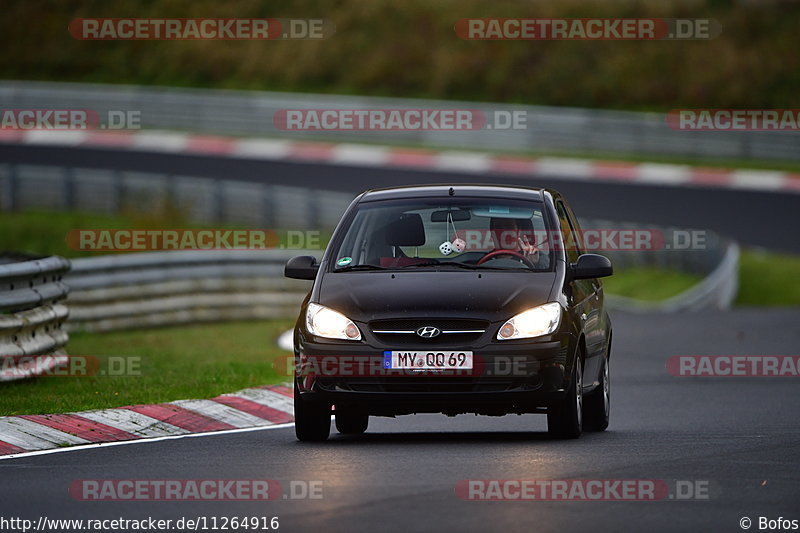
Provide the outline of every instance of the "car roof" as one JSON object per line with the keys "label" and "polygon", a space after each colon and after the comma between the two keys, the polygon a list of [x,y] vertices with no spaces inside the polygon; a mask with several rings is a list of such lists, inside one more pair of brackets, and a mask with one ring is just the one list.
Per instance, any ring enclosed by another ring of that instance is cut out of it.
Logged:
{"label": "car roof", "polygon": [[523,199],[537,201],[542,201],[545,189],[527,187],[484,184],[455,184],[414,185],[372,189],[365,192],[358,202],[367,202],[383,200],[409,198],[429,198],[454,196],[455,197],[486,197],[516,199]]}

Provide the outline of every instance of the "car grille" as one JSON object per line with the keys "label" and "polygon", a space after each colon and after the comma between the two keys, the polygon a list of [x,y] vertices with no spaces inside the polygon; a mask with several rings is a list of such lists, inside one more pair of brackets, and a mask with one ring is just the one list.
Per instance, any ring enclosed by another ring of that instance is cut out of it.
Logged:
{"label": "car grille", "polygon": [[[369,323],[370,329],[379,340],[388,344],[462,345],[477,340],[486,330],[489,325],[489,321],[470,319],[431,318],[429,319],[390,319],[376,320]],[[442,332],[438,336],[431,338],[421,337],[415,333],[420,328],[430,326],[438,329]]]}

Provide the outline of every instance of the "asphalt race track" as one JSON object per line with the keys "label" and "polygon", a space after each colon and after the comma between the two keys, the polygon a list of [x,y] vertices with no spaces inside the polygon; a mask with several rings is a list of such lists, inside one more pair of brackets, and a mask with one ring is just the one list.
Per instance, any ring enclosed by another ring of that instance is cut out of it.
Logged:
{"label": "asphalt race track", "polygon": [[357,193],[368,188],[421,183],[483,182],[515,184],[556,188],[566,195],[575,211],[583,217],[625,222],[639,222],[699,229],[709,229],[734,238],[743,244],[800,253],[800,239],[792,238],[790,232],[794,230],[800,210],[800,194],[780,194],[731,189],[674,187],[542,178],[529,178],[505,174],[497,175],[415,171],[406,169],[353,167],[282,161],[253,160],[227,157],[136,152],[125,150],[0,144],[0,160],[8,163],[75,166],[259,181],[296,186],[300,184],[329,190],[333,189]]}
{"label": "asphalt race track", "polygon": [[[742,310],[720,313],[661,315],[613,314],[615,333],[612,360],[612,422],[607,433],[587,434],[578,441],[555,441],[548,439],[543,415],[490,418],[465,415],[455,418],[431,415],[372,420],[369,434],[361,437],[334,437],[324,444],[297,443],[291,428],[117,446],[0,461],[0,499],[5,516],[64,518],[108,518],[260,516],[280,517],[280,531],[573,531],[585,528],[592,531],[741,531],[739,520],[747,515],[758,530],[758,517],[800,519],[800,488],[796,481],[800,441],[797,410],[800,398],[797,378],[688,378],[671,376],[665,369],[665,360],[671,355],[792,355],[800,344],[800,310]],[[277,479],[286,494],[291,480],[323,481],[323,498],[264,502],[81,502],[69,497],[68,486],[77,479],[218,479]],[[464,501],[455,495],[456,482],[469,479],[642,479],[707,483],[711,497],[694,501],[617,502],[565,501],[484,502]]]}

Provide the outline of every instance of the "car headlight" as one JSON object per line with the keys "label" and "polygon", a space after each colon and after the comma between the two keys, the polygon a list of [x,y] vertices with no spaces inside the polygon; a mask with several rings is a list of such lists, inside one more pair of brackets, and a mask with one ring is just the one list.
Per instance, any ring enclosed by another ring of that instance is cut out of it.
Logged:
{"label": "car headlight", "polygon": [[497,336],[497,340],[505,340],[536,337],[553,333],[559,326],[561,315],[561,305],[556,302],[552,302],[524,311],[505,322],[498,332]]}
{"label": "car headlight", "polygon": [[306,329],[312,334],[316,336],[335,339],[353,340],[356,341],[361,340],[361,334],[359,329],[350,319],[338,312],[318,304],[313,303],[309,303],[306,312]]}

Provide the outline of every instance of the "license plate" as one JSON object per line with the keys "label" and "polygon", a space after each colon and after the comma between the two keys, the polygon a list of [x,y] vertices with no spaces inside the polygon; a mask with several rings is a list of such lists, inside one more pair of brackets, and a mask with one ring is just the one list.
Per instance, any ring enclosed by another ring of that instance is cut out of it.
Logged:
{"label": "license plate", "polygon": [[420,370],[440,370],[463,369],[471,370],[473,367],[473,353],[470,351],[384,351],[384,369],[391,369]]}

